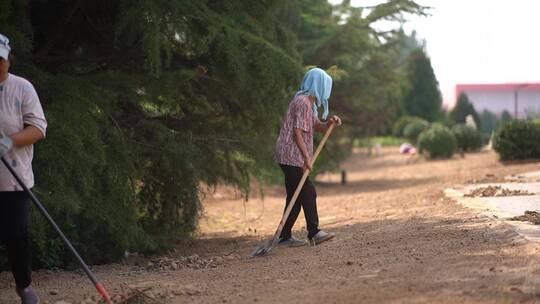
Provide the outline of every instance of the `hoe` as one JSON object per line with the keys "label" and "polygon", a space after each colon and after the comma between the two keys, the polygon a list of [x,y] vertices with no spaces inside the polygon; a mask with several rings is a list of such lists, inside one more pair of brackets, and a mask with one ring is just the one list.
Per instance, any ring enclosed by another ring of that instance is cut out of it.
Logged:
{"label": "hoe", "polygon": [[[290,213],[310,172],[306,169],[299,183],[289,204],[284,213],[276,231],[272,239],[257,247],[252,252],[249,256],[249,258],[266,256],[277,245],[279,241],[279,237],[282,231],[284,225],[289,216]],[[322,140],[319,144],[313,157],[311,165],[312,167],[331,133],[335,125],[332,123],[326,132]]]}

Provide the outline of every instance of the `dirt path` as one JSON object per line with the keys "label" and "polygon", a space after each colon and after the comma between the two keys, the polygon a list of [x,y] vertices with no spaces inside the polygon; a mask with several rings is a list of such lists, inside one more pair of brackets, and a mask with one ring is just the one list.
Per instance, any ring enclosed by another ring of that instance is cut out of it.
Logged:
{"label": "dirt path", "polygon": [[[151,267],[149,258],[141,260],[137,268],[132,261],[122,265],[107,265],[94,268],[112,292],[119,292],[124,282],[137,286],[146,286],[165,303],[502,303],[540,303],[540,298],[533,295],[540,290],[540,262],[537,245],[523,240],[505,224],[495,219],[480,216],[444,197],[442,193],[444,188],[474,180],[500,180],[508,174],[538,170],[538,164],[500,165],[492,152],[481,152],[443,161],[419,161],[410,163],[393,149],[385,149],[382,156],[370,159],[357,152],[343,167],[347,169],[349,184],[339,185],[339,175],[322,176],[317,187],[321,227],[337,234],[336,239],[320,246],[276,250],[269,257],[247,260],[245,256],[273,232],[278,222],[283,205],[283,190],[278,187],[267,189],[265,199],[252,198],[246,203],[233,192],[222,188],[205,200],[205,216],[201,222],[201,240],[180,243],[169,258],[192,266],[160,271],[137,270]],[[94,292],[82,275],[74,272],[49,272],[37,272],[34,279],[37,288],[50,303],[63,299],[72,303],[79,303]],[[0,303],[16,303],[10,284],[11,279],[6,272],[0,275]],[[297,224],[297,236],[305,236],[304,222],[302,214]],[[180,257],[192,256],[193,264]],[[59,290],[59,295],[50,295],[50,290]]]}

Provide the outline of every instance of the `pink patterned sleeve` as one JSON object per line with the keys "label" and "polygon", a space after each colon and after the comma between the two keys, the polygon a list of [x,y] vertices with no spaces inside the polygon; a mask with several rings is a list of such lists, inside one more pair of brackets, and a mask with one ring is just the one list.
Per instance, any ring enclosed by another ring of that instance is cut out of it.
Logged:
{"label": "pink patterned sleeve", "polygon": [[310,108],[309,104],[305,103],[301,103],[296,107],[294,115],[294,128],[297,128],[302,130],[305,132],[309,132],[312,126],[312,121],[313,121],[311,108]]}

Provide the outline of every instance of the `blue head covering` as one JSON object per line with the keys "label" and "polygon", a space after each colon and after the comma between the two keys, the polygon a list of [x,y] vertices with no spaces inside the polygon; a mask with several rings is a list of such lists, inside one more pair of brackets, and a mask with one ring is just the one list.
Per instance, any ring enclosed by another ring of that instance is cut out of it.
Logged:
{"label": "blue head covering", "polygon": [[301,94],[315,96],[317,100],[316,101],[313,107],[314,112],[317,117],[317,109],[322,105],[324,110],[322,118],[326,119],[329,113],[328,100],[331,94],[332,84],[332,78],[323,70],[319,68],[313,68],[308,71],[305,75],[299,90],[296,95]]}

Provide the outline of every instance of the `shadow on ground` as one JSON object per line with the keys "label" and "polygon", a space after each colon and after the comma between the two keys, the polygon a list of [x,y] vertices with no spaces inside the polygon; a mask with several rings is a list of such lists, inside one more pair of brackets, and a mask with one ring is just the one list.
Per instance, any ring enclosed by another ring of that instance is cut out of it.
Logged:
{"label": "shadow on ground", "polygon": [[[195,253],[211,256],[235,253],[243,257],[211,276],[217,281],[234,279],[229,286],[242,286],[242,298],[237,301],[247,303],[264,298],[270,302],[319,303],[383,303],[404,301],[418,303],[455,303],[460,300],[469,303],[500,303],[505,301],[540,302],[534,294],[537,290],[524,287],[534,274],[530,268],[532,256],[514,232],[504,225],[492,225],[485,219],[471,218],[413,218],[406,220],[377,220],[341,226],[333,230],[337,235],[335,240],[315,247],[289,248],[278,248],[266,257],[247,259],[249,252],[271,236],[258,237],[213,238],[178,244],[176,255],[187,255]],[[211,297],[201,302],[235,298],[235,288],[228,288],[220,291],[221,296]],[[263,293],[258,289],[250,290],[250,282],[258,282],[265,285]],[[295,285],[286,294],[282,293],[283,282]]]}
{"label": "shadow on ground", "polygon": [[417,186],[438,180],[435,178],[419,177],[421,178],[391,179],[386,178],[376,179],[365,179],[350,181],[345,184],[334,182],[317,181],[315,184],[319,191],[318,196],[333,196],[342,192],[349,194],[362,193],[376,192],[392,190]]}

